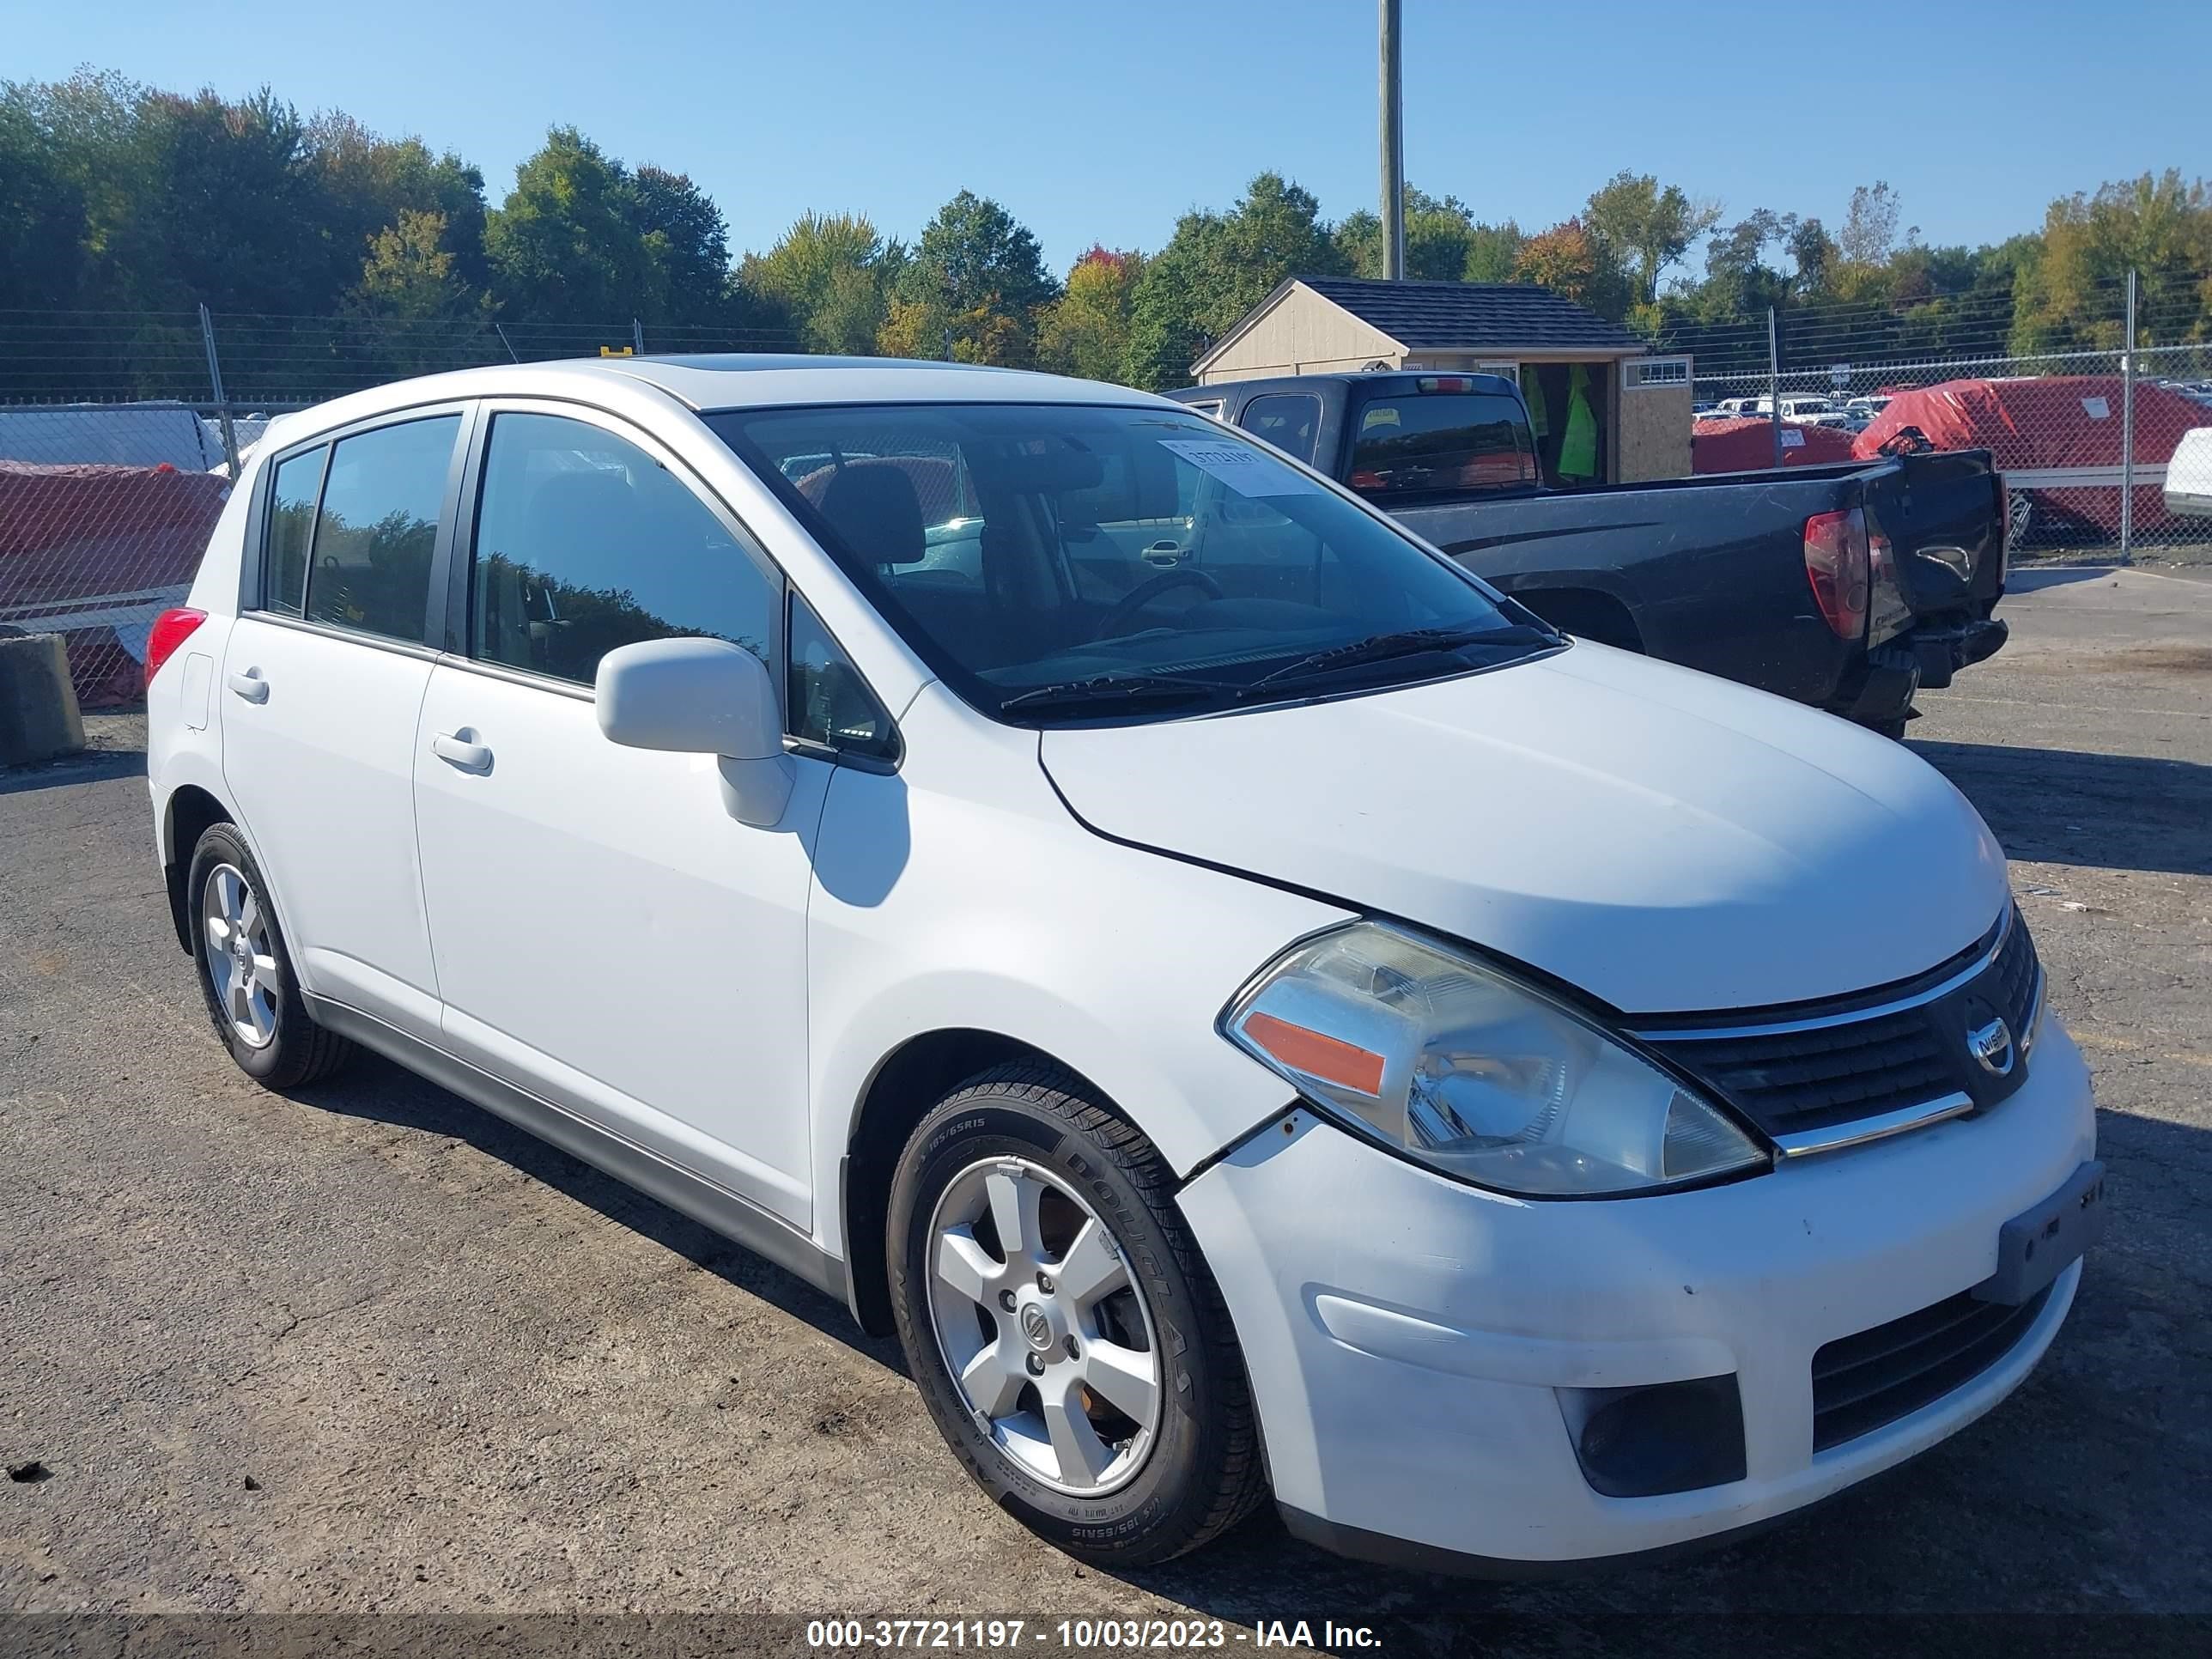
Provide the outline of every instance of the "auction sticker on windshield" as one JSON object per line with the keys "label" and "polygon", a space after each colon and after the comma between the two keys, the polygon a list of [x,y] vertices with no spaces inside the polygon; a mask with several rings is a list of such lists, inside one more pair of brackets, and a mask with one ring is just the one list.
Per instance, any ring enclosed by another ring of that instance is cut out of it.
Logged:
{"label": "auction sticker on windshield", "polygon": [[1320,493],[1316,485],[1295,471],[1255,448],[1211,441],[1160,439],[1160,446],[1223,482],[1241,495],[1255,497]]}

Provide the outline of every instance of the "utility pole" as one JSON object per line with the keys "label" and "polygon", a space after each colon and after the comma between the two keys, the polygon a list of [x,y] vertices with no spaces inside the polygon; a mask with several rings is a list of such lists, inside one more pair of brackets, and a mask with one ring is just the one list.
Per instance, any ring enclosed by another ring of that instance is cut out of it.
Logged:
{"label": "utility pole", "polygon": [[1386,278],[1396,281],[1405,277],[1404,206],[1405,187],[1402,124],[1401,0],[1379,0],[1380,61],[1379,64],[1381,208]]}

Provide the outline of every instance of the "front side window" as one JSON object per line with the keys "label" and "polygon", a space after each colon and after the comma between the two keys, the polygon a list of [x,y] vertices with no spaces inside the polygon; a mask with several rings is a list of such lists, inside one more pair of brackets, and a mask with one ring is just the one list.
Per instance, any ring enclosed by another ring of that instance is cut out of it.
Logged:
{"label": "front side window", "polygon": [[589,686],[605,653],[633,642],[680,636],[710,636],[730,641],[769,662],[780,588],[690,488],[646,451],[597,426],[562,416],[507,411],[494,416],[485,458],[471,574],[471,651],[477,659]]}
{"label": "front side window", "polygon": [[[1492,665],[1560,644],[1525,614],[1499,603],[1469,575],[1243,434],[1182,410],[1140,406],[963,404],[738,410],[704,417],[792,509],[866,597],[952,689],[981,711],[1017,722],[1156,718],[1191,708],[1362,689]],[[916,465],[933,457],[957,460],[977,524],[973,578],[946,579]],[[811,458],[794,478],[792,458]]]}
{"label": "front side window", "polygon": [[326,445],[283,459],[275,466],[271,486],[264,568],[264,609],[295,618],[302,615],[308,561],[329,448]]}
{"label": "front side window", "polygon": [[1443,392],[1378,397],[1358,408],[1348,484],[1365,496],[1379,501],[1456,492],[1529,487],[1540,482],[1532,436],[1519,404],[1510,397],[1490,393]]}
{"label": "front side window", "polygon": [[305,615],[312,621],[416,644],[425,643],[430,568],[460,419],[454,414],[380,428],[338,441],[332,447],[313,537],[312,561],[306,586]]}
{"label": "front side window", "polygon": [[1312,394],[1279,394],[1255,398],[1242,412],[1237,424],[1309,465],[1314,464],[1322,411],[1321,399]]}

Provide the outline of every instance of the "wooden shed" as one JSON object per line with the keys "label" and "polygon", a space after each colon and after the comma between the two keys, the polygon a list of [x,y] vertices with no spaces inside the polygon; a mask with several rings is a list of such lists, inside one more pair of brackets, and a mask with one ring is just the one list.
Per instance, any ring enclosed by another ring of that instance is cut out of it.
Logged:
{"label": "wooden shed", "polygon": [[[1686,476],[1692,471],[1692,364],[1687,356],[1654,356],[1645,343],[1618,325],[1546,289],[1527,285],[1295,276],[1285,281],[1235,325],[1191,367],[1198,383],[1372,368],[1498,373],[1517,377],[1538,422],[1548,482],[1624,482]],[[1586,397],[1598,432],[1594,472],[1579,478],[1559,471],[1560,434],[1571,399]]]}

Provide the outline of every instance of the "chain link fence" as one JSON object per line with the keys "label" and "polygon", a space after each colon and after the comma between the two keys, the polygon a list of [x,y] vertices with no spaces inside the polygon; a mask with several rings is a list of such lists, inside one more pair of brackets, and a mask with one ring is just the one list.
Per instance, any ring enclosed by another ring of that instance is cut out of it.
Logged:
{"label": "chain link fence", "polygon": [[[184,595],[239,465],[275,415],[396,379],[485,364],[641,353],[799,352],[804,344],[784,330],[645,326],[636,320],[544,325],[485,318],[414,319],[244,316],[198,311],[155,313],[0,311],[0,630],[64,633],[81,702],[93,708],[135,699],[150,622]],[[2158,271],[2142,283],[2116,276],[2079,297],[2061,330],[2076,343],[2026,355],[2011,350],[2020,319],[2011,292],[1968,295],[1901,308],[1888,302],[1798,307],[1768,319],[1734,320],[1654,343],[1695,358],[1694,465],[1700,471],[1872,458],[1888,442],[1990,449],[2007,479],[2008,531],[2018,554],[2212,561],[2212,522],[2168,492],[2168,470],[2186,434],[2212,425],[2212,350],[2197,293],[2212,293],[2212,276]]]}
{"label": "chain link fence", "polygon": [[409,321],[356,318],[246,317],[203,312],[161,313],[0,312],[0,632],[62,633],[81,705],[98,709],[138,698],[147,633],[161,611],[182,602],[239,467],[275,416],[399,378],[488,364],[622,355],[797,351],[800,343],[783,331],[611,324],[530,325],[481,319]]}
{"label": "chain link fence", "polygon": [[[1873,459],[1887,446],[1987,449],[2005,477],[2010,544],[2016,555],[2212,562],[2212,519],[2201,505],[2205,486],[2168,475],[2188,433],[2212,425],[2212,340],[2185,337],[2203,332],[2203,309],[2174,298],[2197,286],[2212,293],[2212,278],[2161,273],[2156,304],[2139,305],[2135,283],[2118,276],[2086,295],[2066,331],[2095,343],[2024,353],[2002,349],[2015,327],[2011,295],[1961,301],[1944,315],[1944,342],[1969,349],[1864,356],[1854,348],[1910,344],[1898,316],[1861,308],[1809,309],[1704,337],[1696,365],[1693,447],[1701,471],[1753,464],[1798,465]],[[2212,468],[2209,439],[2192,441],[2188,463]],[[2161,329],[2180,337],[2159,343]]]}

